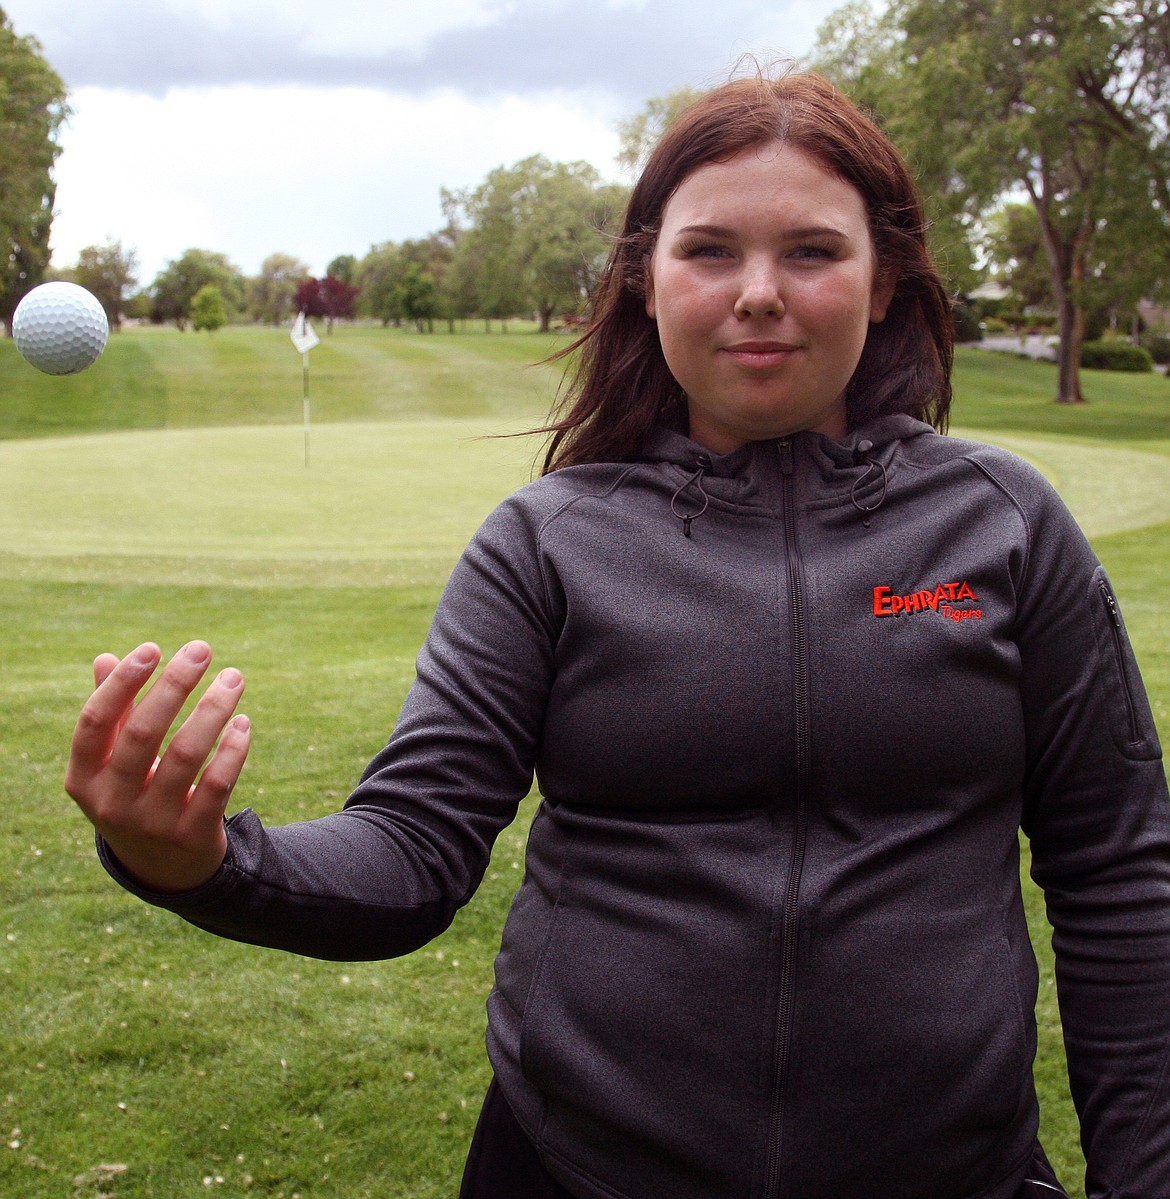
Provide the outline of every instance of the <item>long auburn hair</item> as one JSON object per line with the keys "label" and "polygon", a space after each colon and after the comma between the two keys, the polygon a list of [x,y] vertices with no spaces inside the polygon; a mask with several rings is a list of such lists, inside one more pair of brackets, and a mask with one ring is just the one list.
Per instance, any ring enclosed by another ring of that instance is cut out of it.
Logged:
{"label": "long auburn hair", "polygon": [[792,72],[775,79],[759,76],[736,79],[704,95],[682,114],[657,144],[632,192],[624,220],[595,294],[589,324],[581,336],[552,359],[578,354],[549,422],[539,431],[551,434],[542,473],[575,464],[635,460],[647,435],[656,423],[686,430],[686,398],[661,353],[656,324],[645,312],[648,267],[669,198],[689,174],[706,163],[725,161],[750,148],[778,140],[802,150],[858,190],[864,201],[879,274],[896,277],[895,291],[884,320],[870,326],[863,353],[845,394],[850,428],[883,414],[908,413],[944,430],[951,399],[953,324],[949,297],[927,249],[922,201],[906,164],[885,133],[824,78],[809,72]]}

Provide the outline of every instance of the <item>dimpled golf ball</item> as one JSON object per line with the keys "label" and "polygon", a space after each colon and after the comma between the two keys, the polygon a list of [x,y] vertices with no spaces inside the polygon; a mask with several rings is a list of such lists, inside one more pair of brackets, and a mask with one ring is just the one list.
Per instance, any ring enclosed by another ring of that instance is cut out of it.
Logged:
{"label": "dimpled golf ball", "polygon": [[31,365],[49,375],[69,375],[89,367],[102,353],[108,337],[108,322],[100,302],[86,289],[69,282],[48,282],[33,289],[20,302],[13,316],[12,331],[18,350]]}

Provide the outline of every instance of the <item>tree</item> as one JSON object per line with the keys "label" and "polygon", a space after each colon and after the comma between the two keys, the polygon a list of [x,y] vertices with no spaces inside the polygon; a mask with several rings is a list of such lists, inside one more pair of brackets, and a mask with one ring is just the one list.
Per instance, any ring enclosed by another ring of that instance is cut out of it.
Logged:
{"label": "tree", "polygon": [[124,314],[127,318],[142,321],[149,320],[153,302],[149,289],[142,289],[129,296],[124,303]]}
{"label": "tree", "polygon": [[[905,150],[908,136],[895,128],[891,116],[911,107],[911,102],[903,94],[903,71],[904,35],[891,13],[875,11],[869,0],[851,0],[829,15],[818,31],[812,67],[836,82],[852,99],[879,119]],[[924,190],[928,245],[954,296],[966,295],[980,283],[973,245],[977,220],[964,204],[964,197],[940,186],[927,186],[928,181],[945,175],[948,147],[913,144],[911,163]],[[928,149],[936,152],[936,158],[926,159]]]}
{"label": "tree", "polygon": [[617,128],[621,147],[615,161],[636,176],[641,170],[663,134],[684,110],[704,94],[701,90],[686,86],[671,92],[664,96],[650,99],[641,113],[619,122]]}
{"label": "tree", "polygon": [[419,332],[431,331],[438,306],[434,278],[415,261],[407,265],[397,286],[397,303],[403,317],[414,321]]}
{"label": "tree", "polygon": [[452,330],[456,320],[463,320],[476,314],[478,305],[478,284],[479,264],[474,244],[465,237],[459,237],[454,243],[451,261],[439,284],[443,311]]}
{"label": "tree", "polygon": [[470,308],[484,320],[487,329],[494,318],[505,320],[523,310],[526,305],[522,266],[516,241],[517,215],[512,201],[516,183],[515,173],[509,178],[507,168],[500,167],[490,173],[477,188],[442,192],[442,202],[449,226],[460,230],[455,268],[464,287],[473,291]]}
{"label": "tree", "polygon": [[208,284],[199,289],[191,301],[190,310],[190,317],[193,328],[197,331],[202,330],[213,332],[227,323],[227,316],[223,296],[218,287],[213,284]]}
{"label": "tree", "polygon": [[541,186],[519,231],[519,249],[527,274],[528,293],[543,332],[548,330],[552,315],[558,311],[577,314],[599,281],[610,245],[606,234],[615,228],[627,198],[628,190],[615,184],[603,184],[597,171],[586,163],[557,164]]}
{"label": "tree", "polygon": [[1021,308],[1052,308],[1052,291],[1038,219],[1033,206],[1016,201],[1006,203],[989,213],[984,223],[983,250],[997,278],[1011,290],[1015,303]]}
{"label": "tree", "polygon": [[452,330],[456,319],[462,320],[480,313],[481,279],[486,252],[483,240],[470,235],[461,223],[465,219],[464,200],[467,194],[443,188],[441,192],[442,209],[447,219],[445,238],[450,247],[450,260],[443,274],[440,284],[444,310]]}
{"label": "tree", "polygon": [[329,274],[320,282],[324,300],[325,314],[329,330],[336,319],[355,319],[355,303],[359,290],[357,286]]}
{"label": "tree", "polygon": [[354,255],[347,254],[335,256],[326,266],[326,277],[333,277],[347,284],[354,284],[358,262]]}
{"label": "tree", "polygon": [[[432,331],[434,317],[451,316],[443,283],[453,261],[456,232],[448,228],[422,239],[408,240],[400,244],[388,242],[373,246],[356,268],[356,277],[360,288],[359,311],[382,321],[383,325],[398,324],[404,319],[414,320],[422,330]],[[425,304],[426,312],[421,314],[410,304],[403,305],[408,296],[419,297],[419,278],[427,277],[430,295]]]}
{"label": "tree", "polygon": [[476,269],[477,310],[485,319],[504,318],[527,309],[535,310],[542,330],[548,330],[552,315],[559,310],[576,311],[595,286],[608,250],[607,234],[617,222],[627,194],[625,188],[603,183],[597,169],[584,162],[554,163],[539,154],[511,166],[495,168],[477,188],[445,195],[444,202],[452,227],[468,226],[459,243],[464,267],[473,262]]}
{"label": "tree", "polygon": [[454,330],[454,321],[458,315],[463,315],[459,295],[452,288],[450,278],[461,233],[457,226],[449,221],[444,228],[418,241],[410,241],[403,244],[403,252],[408,264],[417,263],[420,272],[432,280],[434,289],[433,310],[427,321],[427,330],[433,330],[433,318],[446,318],[450,332]]}
{"label": "tree", "polygon": [[43,57],[36,39],[16,36],[4,11],[0,8],[0,319],[10,333],[12,313],[23,296],[43,279],[49,260],[49,237],[56,191],[51,172],[60,148],[55,138],[67,112],[65,85]]}
{"label": "tree", "polygon": [[892,0],[882,16],[858,19],[865,6],[852,5],[848,21],[822,31],[819,62],[876,111],[917,170],[924,188],[945,208],[972,221],[1013,188],[1026,195],[1036,212],[1060,334],[1057,400],[1067,403],[1082,402],[1079,365],[1087,309],[1094,301],[1094,281],[1120,277],[1129,264],[1105,255],[1132,255],[1140,244],[1170,246],[1170,192],[1166,183],[1170,110],[1170,17],[1164,0]]}
{"label": "tree", "polygon": [[401,319],[398,287],[405,265],[401,248],[393,242],[384,242],[372,246],[356,268],[356,279],[360,289],[358,307],[364,315],[380,320],[384,327]]}
{"label": "tree", "polygon": [[127,294],[137,283],[137,257],[135,251],[124,249],[120,241],[110,238],[103,246],[85,246],[79,253],[77,265],[72,272],[73,279],[92,293],[101,302],[111,329],[120,329],[124,313]]}
{"label": "tree", "polygon": [[180,330],[185,329],[189,319],[191,303],[196,293],[208,283],[218,287],[228,314],[243,311],[244,283],[241,273],[223,254],[199,249],[188,249],[179,259],[168,262],[151,286],[151,320],[157,323],[173,322]]}
{"label": "tree", "polygon": [[310,277],[303,279],[297,287],[294,300],[295,308],[307,316],[326,319],[326,331],[331,334],[334,321],[338,319],[353,319],[355,315],[355,302],[359,290],[357,286],[328,275],[322,279]]}
{"label": "tree", "polygon": [[295,312],[294,301],[298,284],[309,275],[309,268],[300,260],[288,254],[276,253],[266,258],[261,266],[260,274],[247,283],[247,304],[249,313],[254,320],[261,321],[277,326]]}

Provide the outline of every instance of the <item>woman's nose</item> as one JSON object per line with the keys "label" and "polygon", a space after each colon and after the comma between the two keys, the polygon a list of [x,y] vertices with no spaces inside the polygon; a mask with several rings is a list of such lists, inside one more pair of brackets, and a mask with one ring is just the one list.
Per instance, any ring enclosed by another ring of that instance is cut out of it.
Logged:
{"label": "woman's nose", "polygon": [[783,314],[784,304],[779,283],[779,277],[774,265],[769,263],[750,266],[745,269],[741,279],[739,294],[735,306],[735,315],[742,318],[769,316],[778,317]]}

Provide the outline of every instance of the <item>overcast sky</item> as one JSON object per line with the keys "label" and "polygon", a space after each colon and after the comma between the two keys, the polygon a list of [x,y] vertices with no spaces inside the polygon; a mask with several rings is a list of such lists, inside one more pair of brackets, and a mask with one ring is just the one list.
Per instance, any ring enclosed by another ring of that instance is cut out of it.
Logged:
{"label": "overcast sky", "polygon": [[588,160],[608,178],[622,179],[615,162],[617,121],[640,112],[647,100],[685,85],[706,86],[723,81],[744,53],[768,60],[807,54],[818,27],[842,0],[435,0],[114,0],[0,0],[17,34],[34,36],[69,89],[73,113],[62,135],[53,241],[54,265],[71,266],[80,248],[114,237],[138,253],[142,285],[190,246],[224,252],[248,275],[273,251],[294,254],[319,275],[337,253],[364,254],[373,243],[424,236],[442,225],[438,189],[474,186],[493,168],[539,152],[556,161]]}

